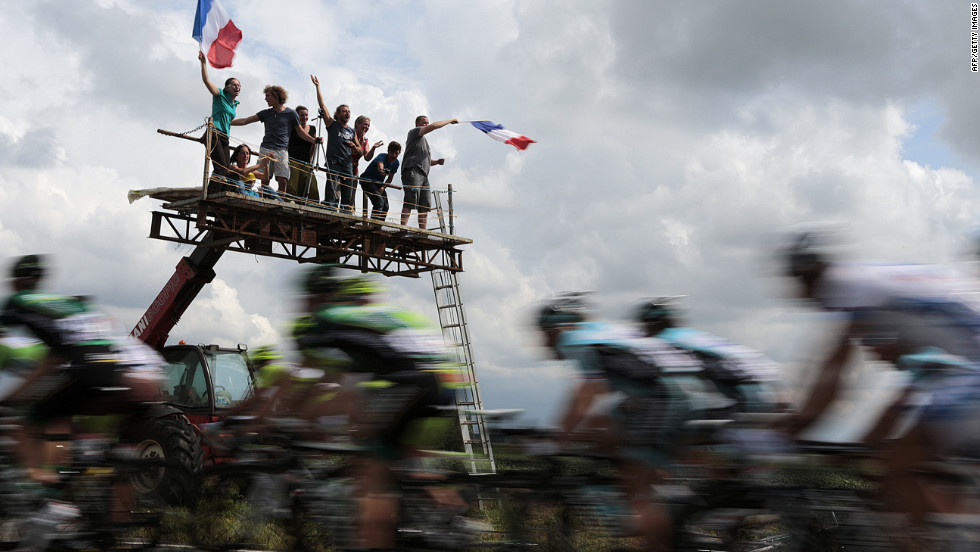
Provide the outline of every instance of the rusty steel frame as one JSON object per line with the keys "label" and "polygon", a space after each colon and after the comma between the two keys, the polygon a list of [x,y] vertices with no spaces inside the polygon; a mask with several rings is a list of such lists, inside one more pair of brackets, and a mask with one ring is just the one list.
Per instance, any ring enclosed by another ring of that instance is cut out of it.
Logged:
{"label": "rusty steel frame", "polygon": [[207,245],[228,250],[313,263],[330,263],[391,276],[419,277],[422,273],[438,269],[459,272],[463,270],[460,246],[472,243],[470,239],[325,210],[319,207],[311,207],[253,198],[244,201],[238,194],[221,193],[204,200],[191,199],[163,204],[164,208],[175,212],[152,211],[150,238],[192,245],[201,245],[205,234],[213,231],[215,239]]}

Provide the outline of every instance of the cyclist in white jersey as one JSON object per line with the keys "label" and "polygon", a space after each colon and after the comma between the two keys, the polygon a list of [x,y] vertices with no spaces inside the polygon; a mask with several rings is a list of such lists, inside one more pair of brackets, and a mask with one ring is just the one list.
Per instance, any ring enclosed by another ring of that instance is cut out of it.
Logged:
{"label": "cyclist in white jersey", "polygon": [[874,332],[894,316],[907,328],[901,333],[913,348],[935,347],[980,364],[980,282],[965,275],[931,266],[834,263],[823,252],[825,236],[811,232],[804,232],[794,238],[786,250],[787,274],[800,282],[800,297],[813,301],[821,309],[845,315],[846,325],[838,337],[830,355],[822,362],[817,380],[792,425],[795,430],[801,430],[822,414],[839,394],[842,370],[859,348],[862,336]]}
{"label": "cyclist in white jersey", "polygon": [[784,407],[778,366],[760,353],[704,331],[685,326],[679,314],[678,297],[661,297],[653,299],[645,299],[635,308],[634,317],[645,336],[658,338],[681,350],[689,352],[701,362],[704,372],[723,394],[736,401],[736,409],[740,412],[773,412]]}
{"label": "cyclist in white jersey", "polygon": [[[842,390],[842,371],[858,348],[864,347],[879,359],[911,374],[911,383],[866,435],[864,442],[883,453],[886,472],[882,479],[881,496],[885,510],[907,514],[911,528],[921,527],[928,514],[941,508],[916,473],[923,463],[951,454],[979,455],[980,413],[980,305],[977,292],[980,282],[967,276],[931,266],[834,263],[823,251],[825,236],[815,233],[803,233],[795,237],[786,250],[787,274],[800,282],[800,295],[824,310],[844,314],[846,324],[827,358],[819,364],[819,373],[799,413],[786,426],[791,433],[798,433],[822,414]],[[911,427],[896,437],[894,432],[903,418]],[[913,549],[922,543],[907,544]]]}

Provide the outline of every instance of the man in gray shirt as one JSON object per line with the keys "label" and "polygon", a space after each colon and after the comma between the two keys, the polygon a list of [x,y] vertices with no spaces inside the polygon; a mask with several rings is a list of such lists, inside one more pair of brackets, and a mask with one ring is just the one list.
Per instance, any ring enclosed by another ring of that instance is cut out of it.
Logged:
{"label": "man in gray shirt", "polygon": [[440,121],[430,124],[427,116],[421,115],[416,118],[416,127],[410,130],[407,137],[402,165],[402,181],[405,194],[401,214],[401,225],[407,225],[412,209],[417,210],[420,229],[426,229],[427,214],[431,207],[428,177],[429,168],[434,165],[444,165],[445,158],[432,160],[425,135],[449,124],[458,124],[458,119],[453,119]]}
{"label": "man in gray shirt", "polygon": [[269,107],[252,116],[231,121],[231,126],[241,126],[260,121],[265,124],[265,134],[260,146],[260,157],[270,157],[270,170],[265,172],[262,177],[262,188],[269,188],[269,180],[275,175],[279,191],[285,192],[290,174],[288,150],[290,131],[294,129],[302,139],[312,143],[322,143],[322,137],[315,138],[302,128],[298,115],[293,109],[284,106],[288,94],[282,87],[269,85],[264,88],[265,99]]}

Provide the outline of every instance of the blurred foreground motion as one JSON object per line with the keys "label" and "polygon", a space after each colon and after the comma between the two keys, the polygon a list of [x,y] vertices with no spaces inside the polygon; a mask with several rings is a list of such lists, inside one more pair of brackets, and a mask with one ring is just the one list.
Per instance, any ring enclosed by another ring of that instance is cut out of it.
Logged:
{"label": "blurred foreground motion", "polygon": [[[980,454],[980,280],[974,277],[936,266],[846,263],[833,258],[836,234],[826,231],[802,231],[788,236],[782,254],[786,275],[797,282],[799,296],[822,310],[841,314],[844,325],[825,358],[816,367],[815,383],[808,392],[800,411],[783,425],[795,435],[821,416],[842,392],[845,368],[861,347],[881,361],[910,374],[908,384],[863,437],[863,444],[885,464],[878,491],[879,509],[892,515],[880,517],[901,549],[918,550],[932,547],[930,523],[954,523],[958,514],[980,517],[977,493],[977,458]],[[949,485],[964,475],[970,478],[964,484]]]}
{"label": "blurred foreground motion", "polygon": [[162,360],[154,351],[130,337],[117,334],[108,319],[83,298],[50,294],[39,289],[48,267],[45,258],[31,254],[15,260],[9,277],[14,293],[5,301],[0,317],[5,340],[20,340],[3,357],[3,369],[23,381],[4,390],[4,442],[2,453],[3,530],[0,537],[12,547],[20,541],[43,550],[46,546],[99,547],[114,546],[122,536],[130,537],[134,528],[141,533],[137,541],[143,544],[154,539],[158,518],[134,513],[134,492],[129,478],[146,464],[131,457],[131,450],[119,442],[124,429],[139,416],[145,403],[158,399]]}
{"label": "blurred foreground motion", "polygon": [[[831,550],[940,551],[980,550],[980,284],[975,277],[935,266],[844,263],[836,254],[833,234],[810,230],[788,236],[778,253],[782,276],[819,316],[839,323],[830,349],[810,351],[812,385],[798,390],[784,389],[782,368],[757,351],[685,325],[677,296],[638,300],[627,323],[599,321],[589,293],[562,293],[535,307],[535,332],[551,357],[566,362],[576,377],[556,427],[524,427],[510,421],[519,411],[478,411],[491,421],[497,471],[473,476],[462,467],[473,459],[462,451],[454,393],[461,371],[448,358],[441,336],[423,317],[381,302],[386,288],[379,279],[320,264],[305,272],[299,289],[304,307],[290,329],[291,342],[258,347],[248,355],[255,393],[229,407],[226,420],[202,425],[202,442],[223,459],[200,470],[197,497],[189,515],[134,501],[129,478],[161,465],[131,456],[124,429],[158,401],[159,356],[141,344],[116,336],[109,323],[83,299],[39,292],[45,259],[32,255],[14,261],[10,282],[14,289],[0,316],[0,394],[3,398],[0,450],[0,549],[79,550],[142,548],[168,542],[206,548],[290,550],[377,550],[740,551],[822,552]],[[793,410],[789,390],[803,396]],[[864,388],[873,372],[879,389]]]}

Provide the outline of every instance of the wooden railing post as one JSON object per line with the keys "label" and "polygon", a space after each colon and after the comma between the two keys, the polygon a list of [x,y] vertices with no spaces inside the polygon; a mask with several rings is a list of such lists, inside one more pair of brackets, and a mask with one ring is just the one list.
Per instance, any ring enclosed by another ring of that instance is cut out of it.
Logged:
{"label": "wooden railing post", "polygon": [[209,178],[208,171],[209,173],[211,148],[213,138],[212,133],[212,119],[210,116],[207,121],[205,136],[205,154],[203,178],[202,200],[207,198],[207,194]]}

